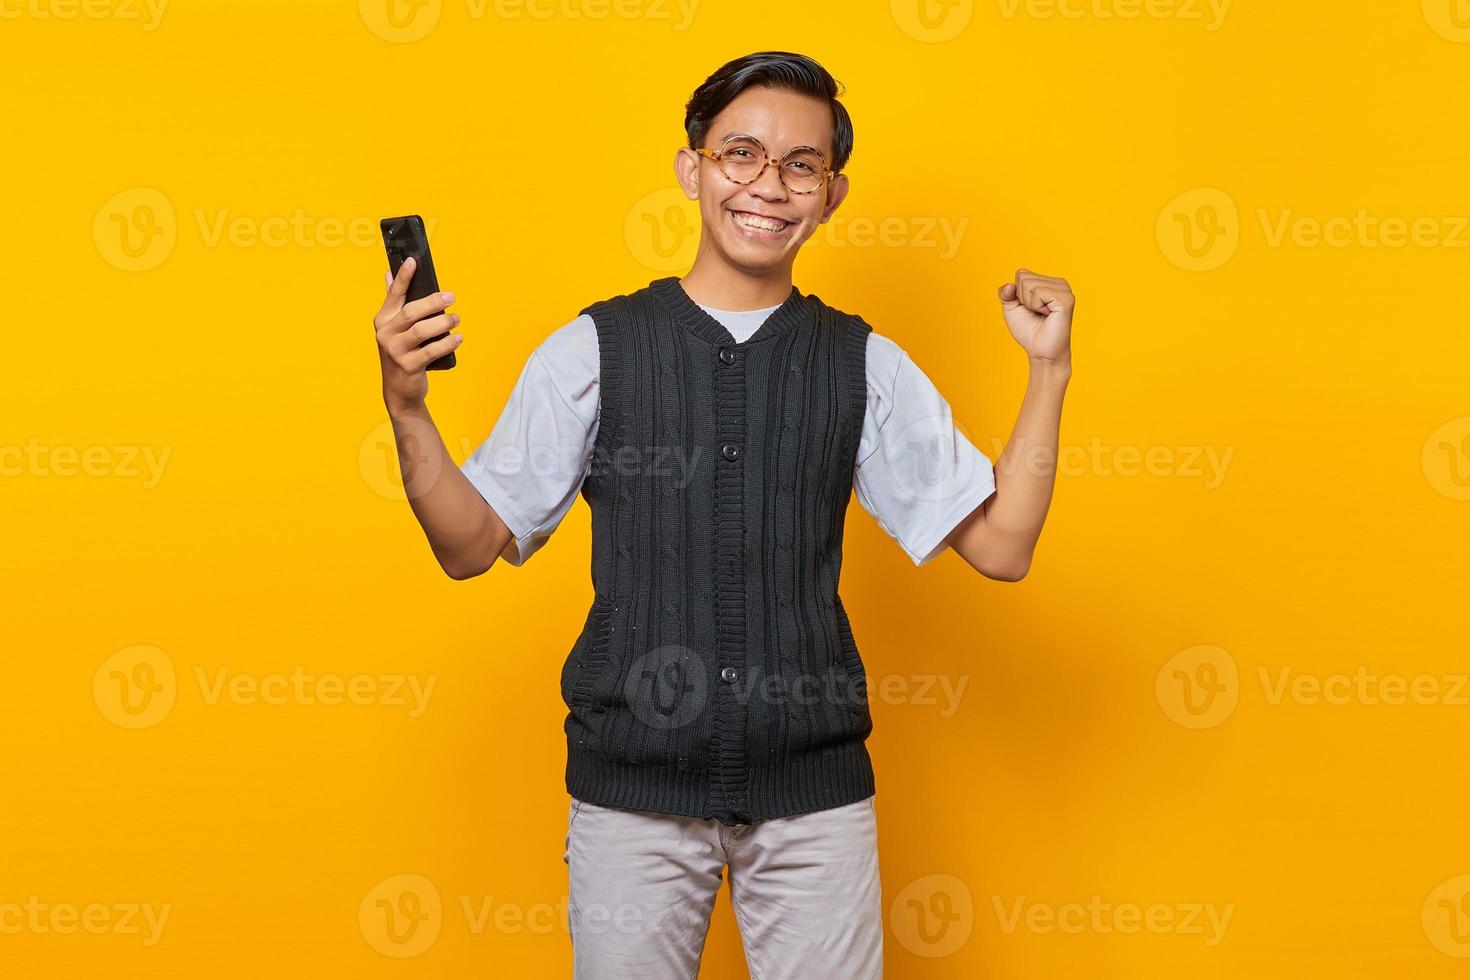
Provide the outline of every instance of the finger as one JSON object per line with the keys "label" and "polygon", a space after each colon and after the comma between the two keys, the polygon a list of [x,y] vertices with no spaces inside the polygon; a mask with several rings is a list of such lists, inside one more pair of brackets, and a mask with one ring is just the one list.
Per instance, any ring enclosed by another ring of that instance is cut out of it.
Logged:
{"label": "finger", "polygon": [[1029,281],[1034,274],[1028,269],[1023,267],[1016,270],[1014,276],[1014,281],[1016,289],[1016,299],[1019,304],[1028,308],[1031,308],[1028,286]]}
{"label": "finger", "polygon": [[1033,275],[1023,278],[1023,290],[1027,288],[1033,293],[1041,289],[1070,290],[1070,286],[1065,279]]}
{"label": "finger", "polygon": [[414,256],[407,256],[401,264],[398,271],[389,284],[388,297],[392,300],[397,300],[400,304],[407,292],[417,264]]}
{"label": "finger", "polygon": [[460,321],[459,315],[451,313],[427,318],[419,321],[401,333],[389,339],[386,345],[391,353],[402,353],[415,348],[424,341],[439,337],[457,326]]}
{"label": "finger", "polygon": [[397,274],[388,279],[387,286],[387,292],[380,310],[379,319],[385,321],[392,316],[401,308],[413,274],[413,269],[416,263],[411,255],[401,263]]}
{"label": "finger", "polygon": [[999,288],[998,295],[1006,309],[1013,309],[1020,305],[1018,298],[1018,290],[1016,284],[1012,282],[1003,283]]}
{"label": "finger", "polygon": [[409,323],[414,322],[438,313],[446,308],[454,302],[455,298],[451,292],[443,291],[408,303],[401,308],[400,317]]}
{"label": "finger", "polygon": [[1018,300],[1027,309],[1035,310],[1034,289],[1035,282],[1034,275],[1024,270],[1018,270],[1016,279]]}
{"label": "finger", "polygon": [[452,334],[417,350],[406,356],[403,365],[405,369],[411,372],[417,372],[434,360],[454,350],[462,343],[463,335],[459,334]]}
{"label": "finger", "polygon": [[1047,310],[1050,299],[1066,291],[1066,287],[1057,280],[1033,273],[1019,275],[1018,281],[1019,293],[1022,304],[1033,311],[1040,312]]}
{"label": "finger", "polygon": [[1066,308],[1070,306],[1074,300],[1073,294],[1069,288],[1051,282],[1046,283],[1038,283],[1034,290],[1034,297],[1036,301],[1042,308],[1055,309]]}
{"label": "finger", "polygon": [[1033,288],[1044,287],[1059,287],[1065,289],[1071,289],[1073,285],[1058,276],[1045,276],[1035,272],[1031,272],[1017,278],[1017,282],[1029,285]]}

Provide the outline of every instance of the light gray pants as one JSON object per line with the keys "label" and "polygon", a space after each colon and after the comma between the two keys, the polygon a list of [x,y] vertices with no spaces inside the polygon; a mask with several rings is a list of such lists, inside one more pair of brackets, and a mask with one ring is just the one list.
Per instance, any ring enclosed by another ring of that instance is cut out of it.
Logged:
{"label": "light gray pants", "polygon": [[726,864],[730,870],[730,894],[752,980],[882,980],[882,920],[874,797],[845,806],[729,827],[714,820],[607,807],[572,798],[564,858],[569,868],[569,924],[574,952],[574,980],[691,980],[697,976],[712,910]]}

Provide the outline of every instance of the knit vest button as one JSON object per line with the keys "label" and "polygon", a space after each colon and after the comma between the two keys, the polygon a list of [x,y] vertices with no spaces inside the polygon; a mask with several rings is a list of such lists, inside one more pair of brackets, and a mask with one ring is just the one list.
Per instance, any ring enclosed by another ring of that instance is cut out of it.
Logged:
{"label": "knit vest button", "polygon": [[720,678],[727,683],[733,683],[736,679],[737,673],[734,667],[727,666],[721,669]]}
{"label": "knit vest button", "polygon": [[736,359],[736,353],[733,349],[725,348],[720,350],[718,357],[724,364],[729,365],[734,363]]}
{"label": "knit vest button", "polygon": [[739,448],[732,444],[726,444],[722,449],[722,453],[726,459],[732,461],[737,459],[739,455]]}

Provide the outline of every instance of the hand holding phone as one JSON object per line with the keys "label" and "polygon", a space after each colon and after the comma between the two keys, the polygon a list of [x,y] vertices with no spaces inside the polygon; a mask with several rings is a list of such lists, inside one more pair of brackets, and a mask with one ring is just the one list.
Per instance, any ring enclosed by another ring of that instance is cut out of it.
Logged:
{"label": "hand holding phone", "polygon": [[420,267],[418,257],[407,253],[398,261],[396,271],[390,274],[385,298],[373,322],[379,349],[385,401],[392,407],[422,403],[428,391],[427,370],[454,365],[454,351],[462,342],[462,335],[450,332],[460,321],[458,314],[444,312],[454,299],[450,292],[434,291],[417,298],[409,298]]}
{"label": "hand holding phone", "polygon": [[[389,261],[390,273],[396,277],[405,259],[414,258],[414,267],[406,294],[406,302],[410,304],[440,292],[424,224],[419,215],[409,215],[380,219],[380,228]],[[425,370],[443,370],[453,368],[457,362],[452,350],[428,363]],[[423,335],[421,348],[443,336],[442,332],[439,336]]]}

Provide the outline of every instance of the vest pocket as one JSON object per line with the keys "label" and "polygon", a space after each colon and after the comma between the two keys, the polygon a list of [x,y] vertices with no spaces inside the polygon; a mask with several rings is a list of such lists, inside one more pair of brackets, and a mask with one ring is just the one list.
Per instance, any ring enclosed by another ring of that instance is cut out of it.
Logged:
{"label": "vest pocket", "polygon": [[609,660],[609,642],[613,623],[614,601],[610,598],[597,593],[594,598],[579,636],[564,665],[562,677],[562,698],[569,708],[590,707],[593,703],[593,695],[599,680],[606,671]]}

